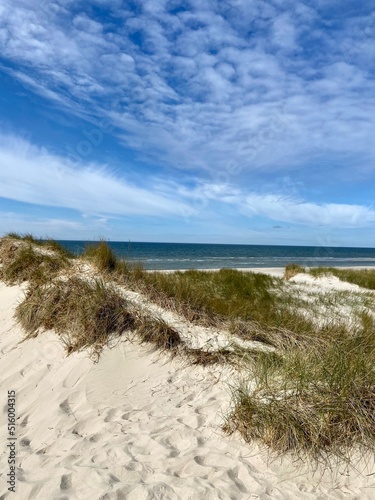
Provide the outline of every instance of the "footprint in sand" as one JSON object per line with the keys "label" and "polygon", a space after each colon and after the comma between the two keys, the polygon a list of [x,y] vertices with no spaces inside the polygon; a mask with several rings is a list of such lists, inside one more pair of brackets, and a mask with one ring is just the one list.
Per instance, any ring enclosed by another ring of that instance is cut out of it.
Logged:
{"label": "footprint in sand", "polygon": [[243,493],[247,493],[247,489],[244,484],[238,477],[238,467],[234,467],[236,468],[229,469],[227,472],[227,474],[230,480],[234,482],[238,489]]}
{"label": "footprint in sand", "polygon": [[29,415],[26,415],[23,419],[21,423],[20,422],[20,427],[24,428],[26,427],[28,423]]}
{"label": "footprint in sand", "polygon": [[121,417],[121,409],[110,409],[107,414],[105,418],[104,417],[104,422],[107,423],[115,421],[118,421]]}
{"label": "footprint in sand", "polygon": [[65,414],[70,415],[72,412],[70,405],[67,399],[66,398],[59,406],[59,407]]}
{"label": "footprint in sand", "polygon": [[184,406],[193,400],[195,396],[196,395],[192,394],[190,395],[189,395],[180,401],[176,406],[177,408],[181,408],[179,407]]}
{"label": "footprint in sand", "polygon": [[29,439],[26,437],[25,437],[20,440],[20,446],[24,448],[26,448],[30,447],[30,443],[31,443],[30,439]]}
{"label": "footprint in sand", "polygon": [[7,346],[2,349],[1,352],[2,355],[5,355],[14,350],[17,349],[18,346],[17,345],[13,346],[13,345],[11,346]]}
{"label": "footprint in sand", "polygon": [[60,489],[63,491],[70,490],[72,487],[72,474],[68,474],[66,475],[62,475],[61,478],[60,485]]}

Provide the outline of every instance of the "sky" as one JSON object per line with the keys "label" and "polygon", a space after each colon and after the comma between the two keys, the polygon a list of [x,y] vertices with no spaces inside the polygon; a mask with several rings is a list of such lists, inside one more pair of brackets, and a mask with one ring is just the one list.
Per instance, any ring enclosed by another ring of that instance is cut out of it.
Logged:
{"label": "sky", "polygon": [[375,247],[375,7],[373,1],[344,0],[73,0],[2,0],[0,6],[0,234],[12,231],[59,239],[176,242]]}

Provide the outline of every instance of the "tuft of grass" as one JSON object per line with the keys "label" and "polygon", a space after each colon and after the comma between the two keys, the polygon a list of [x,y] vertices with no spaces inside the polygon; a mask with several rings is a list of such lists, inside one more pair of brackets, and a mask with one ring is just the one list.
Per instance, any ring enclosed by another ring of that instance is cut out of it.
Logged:
{"label": "tuft of grass", "polygon": [[274,308],[269,310],[268,323],[267,318],[263,318],[261,322],[257,322],[238,320],[232,322],[229,329],[231,333],[245,340],[257,341],[276,348],[282,351],[299,347],[306,346],[312,343],[322,346],[329,342],[334,338],[347,333],[346,325],[338,321],[327,321],[322,325],[318,326],[314,321],[298,311],[294,311],[289,305],[277,304]]}
{"label": "tuft of grass", "polygon": [[64,280],[58,280],[42,285],[30,285],[23,302],[19,304],[16,310],[16,318],[26,332],[27,336],[34,336],[44,330],[54,329],[56,333],[67,339],[68,353],[90,347],[96,354],[105,345],[111,335],[119,335],[126,330],[135,328],[134,316],[129,312],[127,301],[116,292],[114,288],[107,285],[102,280],[96,280],[92,283],[74,276]]}
{"label": "tuft of grass", "polygon": [[331,342],[320,348],[313,344],[308,347],[288,351],[280,358],[272,354],[260,354],[253,366],[256,388],[243,385],[234,390],[234,410],[228,415],[224,428],[227,433],[238,431],[247,442],[257,441],[262,443],[278,454],[289,452],[318,461],[333,457],[344,460],[350,460],[350,451],[354,448],[373,451],[375,447],[375,332],[373,319],[365,314],[362,328],[341,337],[337,337]]}
{"label": "tuft of grass", "polygon": [[21,240],[22,238],[21,234],[16,232],[9,232],[4,235],[3,238],[7,238],[17,240]]}
{"label": "tuft of grass", "polygon": [[284,275],[284,279],[287,280],[291,279],[291,278],[300,273],[304,273],[305,272],[305,268],[295,263],[291,263],[286,266]]}
{"label": "tuft of grass", "polygon": [[113,251],[105,241],[101,241],[97,244],[91,244],[87,245],[83,254],[83,257],[89,259],[100,271],[105,272],[113,272],[116,268],[118,260],[116,256]]}
{"label": "tuft of grass", "polygon": [[[296,297],[289,293],[283,280],[259,273],[243,272],[227,269],[223,269],[218,272],[200,271],[193,270],[184,272],[164,273],[139,271],[136,277],[132,270],[126,277],[125,284],[136,289],[164,308],[172,309],[185,317],[188,321],[223,328],[228,328],[231,333],[246,340],[255,340],[283,350],[306,344],[312,341],[320,343],[344,330],[343,325],[326,322],[324,327],[318,328],[313,315],[309,315],[303,313]],[[313,308],[313,304],[307,303],[303,306]]]}
{"label": "tuft of grass", "polygon": [[315,277],[324,276],[330,274],[335,276],[342,280],[371,290],[375,290],[375,269],[341,269],[329,267],[319,267],[310,269],[310,274]]}
{"label": "tuft of grass", "polygon": [[31,245],[31,246],[35,245],[46,248],[46,249],[56,253],[67,258],[74,258],[74,254],[66,249],[65,247],[56,241],[50,238],[43,239],[34,237],[32,234],[28,233],[22,234],[14,232],[10,232],[5,235],[4,238],[5,239],[15,240],[25,242]]}
{"label": "tuft of grass", "polygon": [[135,316],[135,326],[136,334],[140,341],[153,344],[154,346],[162,351],[170,350],[175,350],[181,343],[181,338],[177,331],[161,319],[152,317],[144,313],[138,313]]}
{"label": "tuft of grass", "polygon": [[56,241],[52,239],[47,239],[45,240],[41,240],[40,246],[41,244],[41,246],[66,258],[72,259],[76,258],[75,257],[74,253],[70,251],[61,244]]}
{"label": "tuft of grass", "polygon": [[236,365],[240,362],[240,358],[238,354],[228,349],[224,348],[219,349],[214,351],[208,351],[198,348],[192,348],[184,347],[182,354],[189,364],[194,365],[206,366],[219,365],[217,364],[226,365]]}
{"label": "tuft of grass", "polygon": [[[252,273],[245,273],[228,269],[223,269],[218,272],[214,272],[190,270],[185,272],[165,273],[155,272],[149,273],[140,270],[134,280],[143,292],[152,300],[167,308],[173,308],[190,321],[211,324],[221,322],[223,318],[228,319],[238,317],[255,320],[267,315],[274,299],[271,288],[278,285],[276,279],[264,274]],[[132,274],[129,279],[134,279]]]}
{"label": "tuft of grass", "polygon": [[120,260],[108,244],[108,243],[103,240],[97,243],[87,245],[83,254],[82,257],[89,260],[97,267],[100,272],[109,273],[113,274],[115,279],[120,280],[128,275],[130,271],[130,267],[125,260]]}
{"label": "tuft of grass", "polygon": [[40,282],[51,278],[64,269],[69,268],[69,262],[67,258],[59,254],[54,253],[46,254],[38,252],[30,245],[23,245],[16,246],[9,244],[7,250],[2,252],[2,259],[3,265],[0,272],[0,276],[6,283],[11,284],[21,283],[25,281],[33,281]]}

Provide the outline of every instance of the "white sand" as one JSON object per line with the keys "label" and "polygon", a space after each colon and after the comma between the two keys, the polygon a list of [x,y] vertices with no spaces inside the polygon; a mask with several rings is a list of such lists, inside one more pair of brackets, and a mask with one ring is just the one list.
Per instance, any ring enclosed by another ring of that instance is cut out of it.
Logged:
{"label": "white sand", "polygon": [[[330,472],[320,470],[313,474],[287,459],[270,462],[265,452],[252,445],[245,445],[238,436],[227,437],[221,432],[222,416],[228,409],[230,397],[227,383],[218,370],[195,367],[183,368],[178,364],[156,356],[147,349],[122,341],[111,349],[106,349],[97,364],[93,364],[84,352],[65,357],[63,347],[52,331],[19,344],[23,335],[12,319],[15,305],[22,297],[22,288],[8,287],[0,283],[0,317],[1,403],[2,413],[0,435],[0,498],[66,500],[224,499],[361,499],[373,499],[375,495],[375,461],[358,462],[356,471],[347,471],[342,467]],[[17,395],[17,494],[7,492],[6,401],[8,390],[15,390]]]}

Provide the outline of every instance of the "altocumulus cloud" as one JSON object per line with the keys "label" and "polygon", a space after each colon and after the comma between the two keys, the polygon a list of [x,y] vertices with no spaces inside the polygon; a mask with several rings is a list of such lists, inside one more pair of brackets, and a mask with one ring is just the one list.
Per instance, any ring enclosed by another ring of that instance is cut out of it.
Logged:
{"label": "altocumulus cloud", "polygon": [[[375,146],[372,140],[375,105],[372,89],[372,74],[374,45],[374,18],[364,15],[334,17],[334,10],[320,1],[310,6],[299,0],[282,2],[261,0],[245,1],[192,0],[185,2],[158,0],[94,2],[47,1],[30,4],[22,0],[2,0],[0,42],[6,71],[61,107],[77,114],[82,113],[109,117],[117,129],[118,136],[125,145],[138,151],[141,158],[185,169],[224,169],[229,159],[241,161],[242,170],[298,168],[308,156],[319,152],[333,155],[332,167],[341,170],[347,168],[368,169],[368,164],[375,160]],[[261,147],[265,141],[258,136],[274,121],[282,119],[284,124],[272,140],[272,147]],[[99,5],[107,14],[100,17],[91,7]],[[258,155],[249,154],[250,147],[257,148]],[[335,162],[334,154],[341,155]]]}

